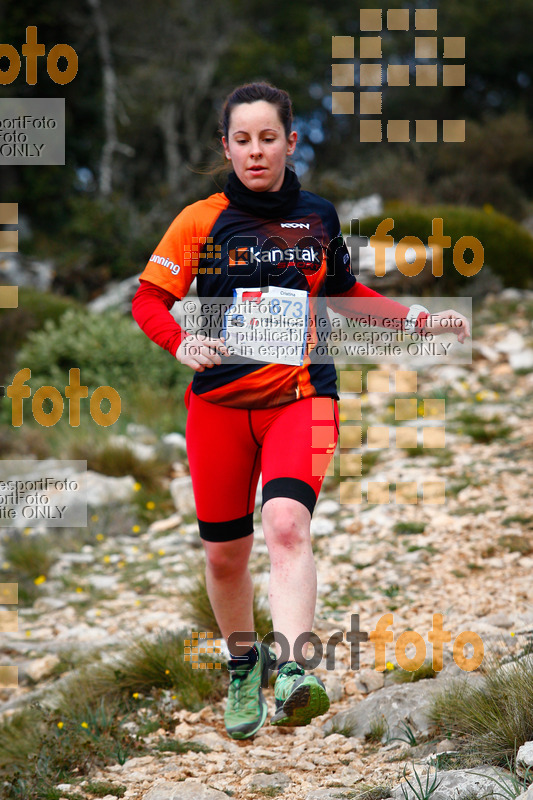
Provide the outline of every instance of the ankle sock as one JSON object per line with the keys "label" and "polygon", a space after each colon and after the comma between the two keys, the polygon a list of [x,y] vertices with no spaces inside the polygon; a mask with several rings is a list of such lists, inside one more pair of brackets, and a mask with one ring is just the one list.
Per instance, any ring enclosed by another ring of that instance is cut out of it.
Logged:
{"label": "ankle sock", "polygon": [[232,656],[228,662],[228,667],[231,669],[235,669],[243,666],[249,668],[253,668],[257,662],[258,658],[258,653],[256,648],[252,647],[247,653],[241,656]]}

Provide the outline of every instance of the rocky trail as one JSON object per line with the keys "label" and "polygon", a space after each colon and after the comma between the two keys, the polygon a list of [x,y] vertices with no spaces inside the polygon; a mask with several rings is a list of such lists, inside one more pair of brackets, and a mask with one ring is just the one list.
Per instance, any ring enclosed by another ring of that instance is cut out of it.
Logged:
{"label": "rocky trail", "polygon": [[[405,765],[408,775],[428,769],[428,755],[454,749],[454,742],[436,736],[427,712],[430,696],[454,676],[478,681],[480,672],[466,673],[455,664],[451,648],[458,634],[469,630],[481,637],[486,652],[501,657],[523,647],[533,631],[533,496],[533,373],[533,292],[506,291],[485,300],[473,338],[473,365],[430,368],[418,372],[417,398],[434,397],[436,392],[446,399],[446,448],[413,454],[394,448],[379,452],[363,476],[363,495],[368,483],[435,480],[446,483],[446,503],[395,504],[392,488],[389,503],[341,505],[338,478],[326,479],[311,525],[318,576],[318,601],[314,629],[324,645],[337,630],[344,635],[335,650],[334,669],[326,669],[325,660],[313,671],[324,680],[332,701],[329,712],[302,729],[274,728],[267,723],[251,740],[233,741],[226,735],[223,722],[224,700],[193,713],[175,706],[173,734],[160,728],[143,738],[148,746],[162,736],[205,745],[205,752],[155,752],[95,772],[90,779],[125,787],[125,800],[221,800],[230,796],[244,800],[278,796],[288,800],[327,800],[335,798],[404,798],[399,786]],[[1,647],[2,663],[19,666],[19,687],[0,690],[0,714],[6,717],[32,700],[49,696],[58,679],[53,670],[65,653],[106,658],[128,646],[132,638],[162,630],[192,629],[180,596],[190,587],[190,564],[204,558],[192,518],[186,463],[182,454],[173,493],[177,513],[142,530],[107,534],[106,492],[127,502],[134,490],[134,478],[93,477],[93,530],[104,534],[76,552],[61,552],[37,600],[31,608],[19,608],[18,628],[4,634]],[[444,669],[433,679],[401,684],[393,681],[399,667],[394,644],[387,644],[385,672],[374,670],[374,643],[361,642],[359,669],[353,669],[351,647],[345,636],[357,614],[361,631],[371,632],[384,614],[392,614],[394,641],[407,629],[420,633],[432,658],[428,637],[434,614],[441,614],[452,641],[444,645]],[[432,799],[464,797],[473,790],[495,791],[495,782],[461,772],[440,772],[445,779]],[[369,424],[389,425],[394,393],[362,392],[364,418]],[[262,596],[267,598],[269,562],[258,510],[251,570]],[[147,438],[134,431],[130,441],[142,445]],[[58,787],[70,796],[78,791],[74,784]],[[273,690],[264,692],[272,713],[274,706]]]}

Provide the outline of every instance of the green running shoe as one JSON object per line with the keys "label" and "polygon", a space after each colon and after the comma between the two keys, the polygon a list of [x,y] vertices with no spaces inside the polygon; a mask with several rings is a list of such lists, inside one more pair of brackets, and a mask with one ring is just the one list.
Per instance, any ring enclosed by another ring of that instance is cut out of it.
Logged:
{"label": "green running shoe", "polygon": [[273,725],[302,726],[307,724],[315,717],[325,713],[329,708],[330,702],[323,683],[320,679],[313,675],[305,676],[304,668],[296,662],[289,662],[281,668],[276,681],[274,689],[276,705],[276,712],[269,723]]}
{"label": "green running shoe", "polygon": [[269,668],[276,662],[276,656],[265,644],[255,643],[254,647],[258,653],[258,659],[253,668],[243,666],[235,669],[229,668],[230,676],[230,683],[227,704],[224,715],[224,720],[227,733],[234,739],[245,739],[256,733],[265,722],[268,710],[266,701],[263,696],[262,689],[268,687]]}

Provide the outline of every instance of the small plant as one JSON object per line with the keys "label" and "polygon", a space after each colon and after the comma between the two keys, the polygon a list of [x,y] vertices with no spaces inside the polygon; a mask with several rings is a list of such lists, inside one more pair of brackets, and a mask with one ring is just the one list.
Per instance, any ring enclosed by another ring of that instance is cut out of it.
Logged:
{"label": "small plant", "polygon": [[408,522],[401,522],[401,521],[394,524],[393,530],[395,533],[402,534],[420,534],[424,533],[427,523],[423,522],[418,522],[414,521]]}
{"label": "small plant", "polygon": [[339,734],[348,738],[352,736],[354,731],[353,725],[346,723],[340,725],[332,720],[331,726],[325,736],[328,736],[334,734]]}
{"label": "small plant", "polygon": [[510,552],[518,552],[524,555],[530,554],[533,550],[533,544],[529,538],[527,537],[514,534],[506,534],[498,538],[498,545],[505,548]]}
{"label": "small plant", "polygon": [[388,730],[388,724],[384,714],[371,720],[370,725],[370,732],[366,734],[366,740],[373,742],[381,742]]}
{"label": "small plant", "polygon": [[380,590],[383,595],[390,598],[395,598],[399,594],[400,590],[400,586],[397,584],[392,584],[385,588]]}
{"label": "small plant", "polygon": [[[113,795],[117,797],[123,797],[128,787],[120,786],[116,786],[112,784],[101,781],[97,782],[91,782],[85,787],[86,791],[99,797],[103,797],[107,795]],[[79,794],[74,796],[79,798]]]}
{"label": "small plant", "polygon": [[405,720],[401,720],[398,724],[398,728],[400,728],[401,734],[398,736],[393,737],[389,736],[387,739],[387,742],[398,741],[404,742],[408,744],[412,747],[416,747],[418,743],[415,735],[411,727]]}
{"label": "small plant", "polygon": [[431,715],[434,722],[443,725],[455,735],[465,738],[468,749],[477,753],[479,758],[495,766],[503,766],[513,757],[515,750],[531,738],[533,727],[533,667],[529,658],[516,661],[501,668],[494,657],[492,664],[488,656],[486,678],[481,686],[472,686],[462,679],[455,682],[434,697]]}
{"label": "small plant", "polygon": [[440,784],[442,779],[437,780],[438,772],[435,767],[432,776],[431,766],[426,774],[424,784],[413,765],[414,774],[416,785],[413,785],[406,775],[407,767],[403,767],[403,777],[413,793],[410,797],[409,792],[405,787],[405,784],[400,784],[403,796],[407,800],[429,800]]}
{"label": "small plant", "polygon": [[391,673],[392,681],[399,683],[415,682],[421,680],[435,678],[437,674],[433,668],[431,661],[427,661],[415,670],[410,671],[399,668]]}

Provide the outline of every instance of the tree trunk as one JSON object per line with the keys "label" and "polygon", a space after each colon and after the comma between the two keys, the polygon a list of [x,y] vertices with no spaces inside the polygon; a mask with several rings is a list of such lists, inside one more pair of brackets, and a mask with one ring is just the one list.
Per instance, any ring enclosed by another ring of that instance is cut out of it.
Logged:
{"label": "tree trunk", "polygon": [[103,85],[103,108],[105,140],[100,161],[99,192],[102,197],[108,196],[112,193],[113,181],[113,157],[115,152],[119,147],[116,126],[116,108],[117,102],[116,77],[113,65],[107,23],[102,10],[100,0],[88,0],[89,5],[92,9],[96,28],[98,48],[102,65]]}

